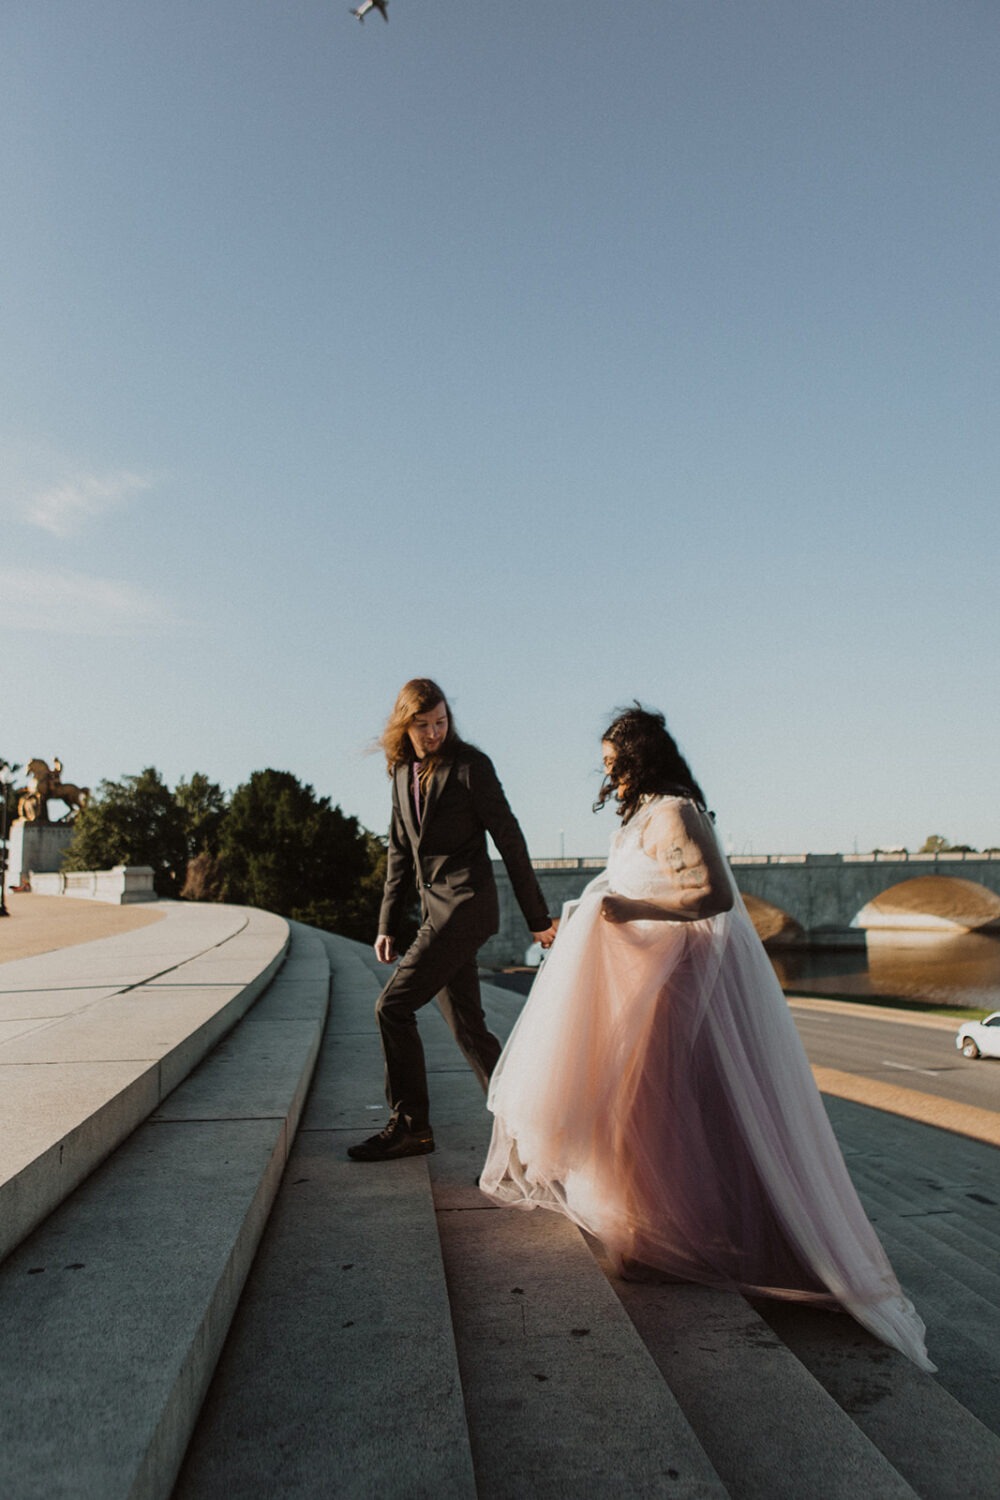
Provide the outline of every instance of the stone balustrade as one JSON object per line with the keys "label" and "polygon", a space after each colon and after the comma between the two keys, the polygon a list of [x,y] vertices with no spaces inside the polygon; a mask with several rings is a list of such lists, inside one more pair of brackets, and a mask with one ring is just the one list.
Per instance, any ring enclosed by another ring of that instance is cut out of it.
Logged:
{"label": "stone balustrade", "polygon": [[104,871],[64,871],[31,873],[31,889],[33,894],[72,897],[122,905],[157,900],[153,882],[154,873],[151,867],[119,865]]}

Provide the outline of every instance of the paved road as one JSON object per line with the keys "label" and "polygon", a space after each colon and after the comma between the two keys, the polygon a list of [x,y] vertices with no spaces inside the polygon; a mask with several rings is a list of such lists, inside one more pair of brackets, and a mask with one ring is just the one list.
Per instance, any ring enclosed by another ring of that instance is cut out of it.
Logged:
{"label": "paved road", "polygon": [[958,1023],[947,1029],[880,1019],[867,1014],[851,1014],[847,1008],[825,1011],[789,1001],[811,1064],[828,1067],[989,1110],[1000,1111],[1000,1060],[965,1060],[954,1046]]}

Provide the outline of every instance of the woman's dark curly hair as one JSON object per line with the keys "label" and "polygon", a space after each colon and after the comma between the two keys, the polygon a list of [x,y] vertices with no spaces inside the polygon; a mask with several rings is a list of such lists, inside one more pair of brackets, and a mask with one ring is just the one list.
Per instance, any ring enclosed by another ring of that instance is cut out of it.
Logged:
{"label": "woman's dark curly hair", "polygon": [[617,787],[624,784],[625,792],[619,803],[619,815],[626,822],[634,815],[645,795],[667,794],[692,798],[703,810],[707,808],[704,795],[668,729],[663,713],[644,709],[636,699],[634,707],[619,711],[602,736],[602,742],[609,742],[616,750],[614,774],[605,777],[594,810],[599,810],[614,794]]}

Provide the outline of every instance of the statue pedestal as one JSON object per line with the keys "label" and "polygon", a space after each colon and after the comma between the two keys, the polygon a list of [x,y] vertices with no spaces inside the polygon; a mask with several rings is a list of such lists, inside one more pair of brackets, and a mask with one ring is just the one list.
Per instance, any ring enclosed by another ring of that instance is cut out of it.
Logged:
{"label": "statue pedestal", "polygon": [[72,825],[49,824],[16,819],[10,829],[7,886],[22,885],[32,871],[39,873],[54,872],[61,869],[64,853],[73,836]]}

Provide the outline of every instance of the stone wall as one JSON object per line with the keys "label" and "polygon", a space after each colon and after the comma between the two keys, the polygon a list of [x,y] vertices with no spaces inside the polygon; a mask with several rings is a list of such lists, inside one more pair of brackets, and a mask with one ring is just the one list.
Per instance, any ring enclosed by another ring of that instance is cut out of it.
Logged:
{"label": "stone wall", "polygon": [[134,867],[118,866],[106,871],[76,872],[32,873],[31,886],[32,894],[64,896],[122,905],[153,901],[157,899],[153,884],[153,871],[151,867]]}

